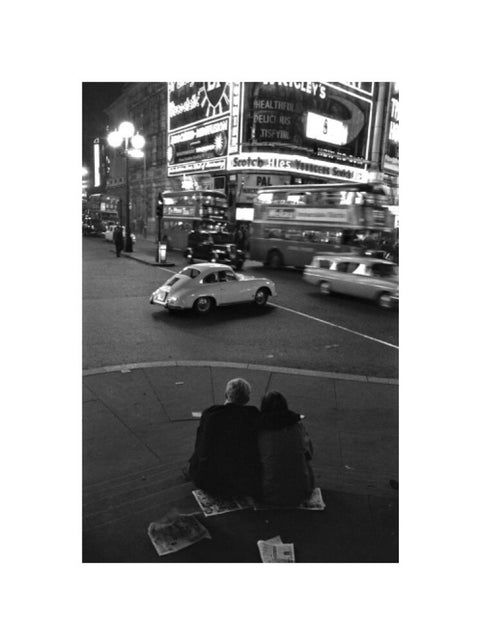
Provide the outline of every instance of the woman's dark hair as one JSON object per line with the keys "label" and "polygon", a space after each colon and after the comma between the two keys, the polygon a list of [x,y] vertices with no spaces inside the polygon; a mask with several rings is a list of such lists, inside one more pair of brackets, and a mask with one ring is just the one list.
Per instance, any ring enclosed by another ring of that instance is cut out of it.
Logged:
{"label": "woman's dark hair", "polygon": [[280,392],[276,391],[269,391],[263,398],[261,404],[261,412],[266,412],[268,413],[288,410],[288,405],[286,399]]}

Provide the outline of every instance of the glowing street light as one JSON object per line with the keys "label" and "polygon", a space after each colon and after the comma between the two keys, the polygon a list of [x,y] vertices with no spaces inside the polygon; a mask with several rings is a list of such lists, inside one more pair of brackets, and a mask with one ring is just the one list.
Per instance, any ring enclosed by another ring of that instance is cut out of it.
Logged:
{"label": "glowing street light", "polygon": [[144,155],[143,148],[145,144],[145,138],[137,132],[136,135],[134,125],[128,121],[124,121],[120,125],[117,130],[110,132],[107,137],[108,144],[112,147],[117,148],[123,145],[124,149],[123,152],[125,159],[125,179],[126,185],[125,214],[125,234],[126,238],[125,247],[125,252],[132,252],[133,249],[130,228],[130,195],[129,172],[129,157],[136,158],[142,158]]}

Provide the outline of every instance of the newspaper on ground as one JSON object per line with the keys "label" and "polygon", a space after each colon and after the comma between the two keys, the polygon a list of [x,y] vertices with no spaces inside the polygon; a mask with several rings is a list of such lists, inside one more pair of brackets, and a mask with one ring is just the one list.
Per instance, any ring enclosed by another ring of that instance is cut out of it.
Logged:
{"label": "newspaper on ground", "polygon": [[323,499],[322,494],[320,488],[316,487],[313,491],[310,497],[305,501],[298,506],[288,507],[272,506],[260,502],[254,501],[254,509],[257,510],[282,509],[290,509],[313,510],[320,511],[325,509],[326,505]]}
{"label": "newspaper on ground", "polygon": [[172,510],[159,520],[151,523],[148,527],[148,534],[159,556],[167,555],[185,548],[205,538],[212,539],[209,531],[192,515],[185,515],[179,514],[177,510]]}
{"label": "newspaper on ground", "polygon": [[257,543],[259,550],[262,563],[295,563],[294,548],[294,544],[290,543],[283,543],[281,538],[279,535],[267,540],[259,540]]}
{"label": "newspaper on ground", "polygon": [[254,504],[253,500],[248,497],[240,497],[222,498],[211,495],[200,489],[197,489],[192,492],[204,515],[205,516],[212,516],[227,513],[244,509],[252,508]]}

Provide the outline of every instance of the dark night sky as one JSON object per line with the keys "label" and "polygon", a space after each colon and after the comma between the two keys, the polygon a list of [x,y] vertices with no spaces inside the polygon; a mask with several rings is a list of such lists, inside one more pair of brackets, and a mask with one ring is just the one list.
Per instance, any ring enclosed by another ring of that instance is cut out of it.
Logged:
{"label": "dark night sky", "polygon": [[121,93],[125,83],[113,82],[99,83],[101,82],[84,82],[82,89],[82,149],[83,165],[91,166],[92,160],[92,143],[94,138],[103,134],[107,123],[107,117],[103,110],[109,106]]}

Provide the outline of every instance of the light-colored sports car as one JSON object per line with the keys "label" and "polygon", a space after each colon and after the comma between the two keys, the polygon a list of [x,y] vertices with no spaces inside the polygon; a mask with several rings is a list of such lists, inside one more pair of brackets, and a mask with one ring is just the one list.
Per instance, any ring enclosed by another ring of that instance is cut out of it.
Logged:
{"label": "light-colored sports car", "polygon": [[276,296],[276,290],[274,282],[268,279],[245,274],[235,273],[231,267],[225,264],[209,263],[202,263],[186,267],[170,278],[150,296],[150,303],[162,306],[169,310],[193,309],[200,314],[208,314],[214,307],[246,302],[251,302],[258,307],[264,307],[270,296]]}

